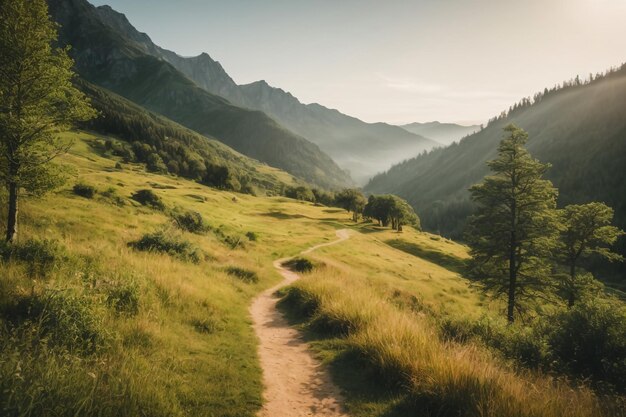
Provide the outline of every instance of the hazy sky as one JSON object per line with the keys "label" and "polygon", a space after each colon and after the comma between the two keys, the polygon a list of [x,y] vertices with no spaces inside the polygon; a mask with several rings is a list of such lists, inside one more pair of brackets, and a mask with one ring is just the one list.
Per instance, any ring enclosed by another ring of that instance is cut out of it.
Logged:
{"label": "hazy sky", "polygon": [[519,99],[575,75],[601,71],[626,61],[626,0],[255,0],[91,0],[95,5],[108,4],[126,15],[139,30],[145,32],[159,45],[189,57],[205,51],[220,63],[239,85],[262,79],[293,94],[305,103],[316,102],[368,121],[398,123],[435,120],[461,122],[483,122]]}

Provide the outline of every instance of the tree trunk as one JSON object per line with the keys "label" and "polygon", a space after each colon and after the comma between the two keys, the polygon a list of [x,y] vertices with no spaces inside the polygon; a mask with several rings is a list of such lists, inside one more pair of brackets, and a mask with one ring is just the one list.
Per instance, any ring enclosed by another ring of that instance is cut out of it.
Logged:
{"label": "tree trunk", "polygon": [[6,241],[11,244],[17,236],[18,226],[18,209],[19,187],[16,182],[10,182],[8,185],[9,196],[8,197],[8,213],[6,235]]}
{"label": "tree trunk", "polygon": [[572,308],[574,305],[576,301],[575,288],[575,264],[573,261],[570,266],[570,285],[568,297],[568,308]]}
{"label": "tree trunk", "polygon": [[509,283],[508,294],[507,317],[509,323],[513,323],[514,321],[515,300],[517,272],[516,265],[516,244],[517,246],[516,237],[516,205],[514,200],[511,209],[511,233],[509,247]]}

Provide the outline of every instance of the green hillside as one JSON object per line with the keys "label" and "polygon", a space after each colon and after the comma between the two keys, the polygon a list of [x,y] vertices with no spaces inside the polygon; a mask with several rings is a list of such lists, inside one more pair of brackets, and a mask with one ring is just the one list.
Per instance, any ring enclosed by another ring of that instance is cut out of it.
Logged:
{"label": "green hillside", "polygon": [[[487,172],[486,161],[494,158],[498,143],[502,138],[502,128],[511,122],[529,132],[528,150],[538,159],[553,165],[546,175],[560,191],[558,205],[596,201],[604,202],[616,210],[616,223],[623,229],[626,225],[626,179],[623,174],[626,163],[626,119],[623,112],[626,107],[626,66],[587,84],[573,82],[565,88],[548,90],[537,96],[533,104],[528,100],[514,107],[505,115],[492,120],[485,129],[455,144],[403,162],[371,180],[365,190],[374,193],[390,192],[404,197],[415,207],[426,229],[457,238],[462,236],[466,218],[471,211],[467,187],[478,182]],[[622,239],[622,253],[626,253],[626,245]]]}
{"label": "green hillside", "polygon": [[84,0],[49,0],[50,11],[54,19],[61,24],[59,38],[61,43],[72,45],[71,53],[76,62],[76,70],[86,80],[115,92],[146,108],[169,118],[204,135],[215,138],[246,155],[287,171],[308,182],[327,188],[337,188],[351,183],[349,176],[315,145],[285,129],[263,113],[233,106],[229,102],[202,89],[165,61],[145,53],[136,42],[102,21],[93,6]]}
{"label": "green hillside", "polygon": [[[102,134],[113,135],[121,139],[118,144],[107,150],[132,161],[148,163],[152,154],[158,155],[163,165],[148,167],[155,171],[167,172],[200,182],[206,185],[254,194],[258,192],[274,194],[281,194],[286,186],[291,186],[297,183],[296,179],[286,173],[263,164],[235,152],[230,148],[215,140],[209,139],[154,113],[150,113],[137,105],[115,94],[84,81],[78,80],[78,85],[91,101],[99,116],[82,126]],[[146,151],[140,144],[152,147]]]}
{"label": "green hillside", "polygon": [[[59,162],[75,170],[68,185],[42,199],[27,199],[23,205],[21,246],[39,244],[48,258],[24,258],[1,262],[0,317],[2,336],[0,363],[0,407],[10,415],[64,416],[69,415],[254,416],[262,405],[261,374],[248,309],[252,297],[280,280],[271,264],[275,259],[296,254],[311,245],[333,240],[335,229],[351,228],[349,241],[325,248],[311,255],[318,267],[287,292],[285,303],[314,339],[314,349],[331,367],[333,378],[345,392],[347,408],[353,416],[405,416],[424,411],[425,404],[454,416],[455,407],[472,410],[478,401],[489,401],[502,416],[616,416],[614,398],[599,399],[585,387],[574,390],[543,375],[514,369],[497,354],[468,339],[460,343],[448,343],[439,328],[449,329],[489,317],[495,327],[501,305],[485,297],[473,283],[458,274],[468,249],[447,239],[406,228],[402,234],[366,222],[353,224],[349,212],[279,197],[255,197],[212,189],[178,177],[147,172],[144,166],[98,152],[108,138],[84,132],[63,134],[76,144]],[[181,230],[171,218],[188,210],[200,213],[206,225],[197,233]],[[150,189],[164,202],[164,211],[144,206],[131,197],[140,189]],[[140,241],[151,238],[172,249],[141,251]],[[95,195],[86,198],[73,191],[75,183],[94,188]]]}

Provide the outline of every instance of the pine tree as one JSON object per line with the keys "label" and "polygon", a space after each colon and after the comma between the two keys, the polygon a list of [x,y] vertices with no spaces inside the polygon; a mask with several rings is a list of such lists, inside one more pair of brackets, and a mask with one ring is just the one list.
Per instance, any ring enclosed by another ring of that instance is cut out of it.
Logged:
{"label": "pine tree", "polygon": [[533,159],[524,146],[528,139],[527,133],[512,124],[503,129],[508,135],[499,145],[497,158],[487,163],[494,175],[486,176],[482,183],[470,187],[472,199],[477,205],[476,213],[470,220],[467,232],[467,239],[471,249],[472,260],[470,266],[471,273],[485,283],[485,289],[507,299],[507,317],[509,322],[513,322],[517,313],[522,312],[528,300],[542,296],[550,276],[550,254],[555,245],[558,231],[556,209],[557,191],[548,180],[541,178],[550,166]]}
{"label": "pine tree", "polygon": [[58,184],[59,176],[51,161],[68,150],[70,143],[59,138],[58,132],[69,128],[74,122],[88,119],[96,115],[83,96],[72,84],[72,62],[65,49],[53,48],[51,44],[56,40],[56,25],[49,19],[46,0],[0,0],[0,176],[8,190],[8,212],[6,240],[12,242],[17,235],[19,194],[22,189],[32,193],[43,193]]}

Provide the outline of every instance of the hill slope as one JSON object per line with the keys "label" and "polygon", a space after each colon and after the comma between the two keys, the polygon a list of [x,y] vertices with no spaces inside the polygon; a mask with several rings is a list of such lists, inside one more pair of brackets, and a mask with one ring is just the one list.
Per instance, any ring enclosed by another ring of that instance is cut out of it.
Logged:
{"label": "hill slope", "polygon": [[475,125],[465,126],[452,123],[441,123],[437,121],[432,122],[422,123],[417,122],[399,126],[408,131],[429,138],[444,145],[448,145],[466,136],[474,133],[480,130],[480,125]]}
{"label": "hill slope", "polygon": [[297,98],[281,89],[270,86],[264,80],[245,85],[237,85],[218,62],[205,53],[195,57],[183,57],[155,45],[147,35],[136,30],[123,14],[119,13],[107,6],[101,6],[95,9],[102,20],[136,43],[145,53],[162,59],[168,62],[203,89],[217,95],[224,97],[236,105],[262,111],[290,130],[318,145],[343,168],[349,170],[353,178],[360,183],[364,183],[375,174],[406,158],[438,145],[438,143],[429,139],[396,126],[383,123],[367,123],[318,104],[303,104]]}
{"label": "hill slope", "polygon": [[62,44],[70,44],[78,73],[87,80],[115,92],[148,109],[161,114],[195,131],[215,138],[244,154],[287,171],[300,178],[323,187],[340,187],[351,183],[349,176],[315,145],[285,129],[262,112],[243,109],[230,104],[227,100],[203,90],[167,62],[147,53],[137,40],[128,36],[102,19],[96,8],[84,0],[49,0],[50,11],[54,19],[61,24],[59,39]]}
{"label": "hill slope", "polygon": [[[284,172],[268,166],[234,151],[217,140],[209,139],[162,116],[150,112],[116,94],[79,79],[76,84],[89,98],[93,107],[98,111],[99,117],[83,124],[84,128],[105,135],[114,135],[123,140],[111,150],[128,160],[147,163],[153,171],[167,172],[200,182],[206,185],[250,193],[260,193],[278,194],[287,186],[293,185],[297,182],[295,178]],[[150,154],[158,155],[163,164],[159,168],[151,158]]]}
{"label": "hill slope", "polygon": [[534,104],[527,103],[516,108],[507,115],[491,122],[485,129],[446,148],[433,151],[395,166],[386,173],[375,178],[367,185],[366,190],[373,193],[393,192],[407,199],[417,210],[425,227],[450,236],[461,236],[465,219],[471,210],[467,188],[480,180],[487,172],[486,162],[495,156],[497,146],[503,135],[502,127],[513,122],[530,133],[528,148],[536,158],[553,165],[547,175],[560,190],[559,205],[592,201],[602,201],[616,209],[616,221],[622,228],[626,228],[626,179],[623,174],[626,161],[626,66],[586,85],[574,85],[542,95]]}

